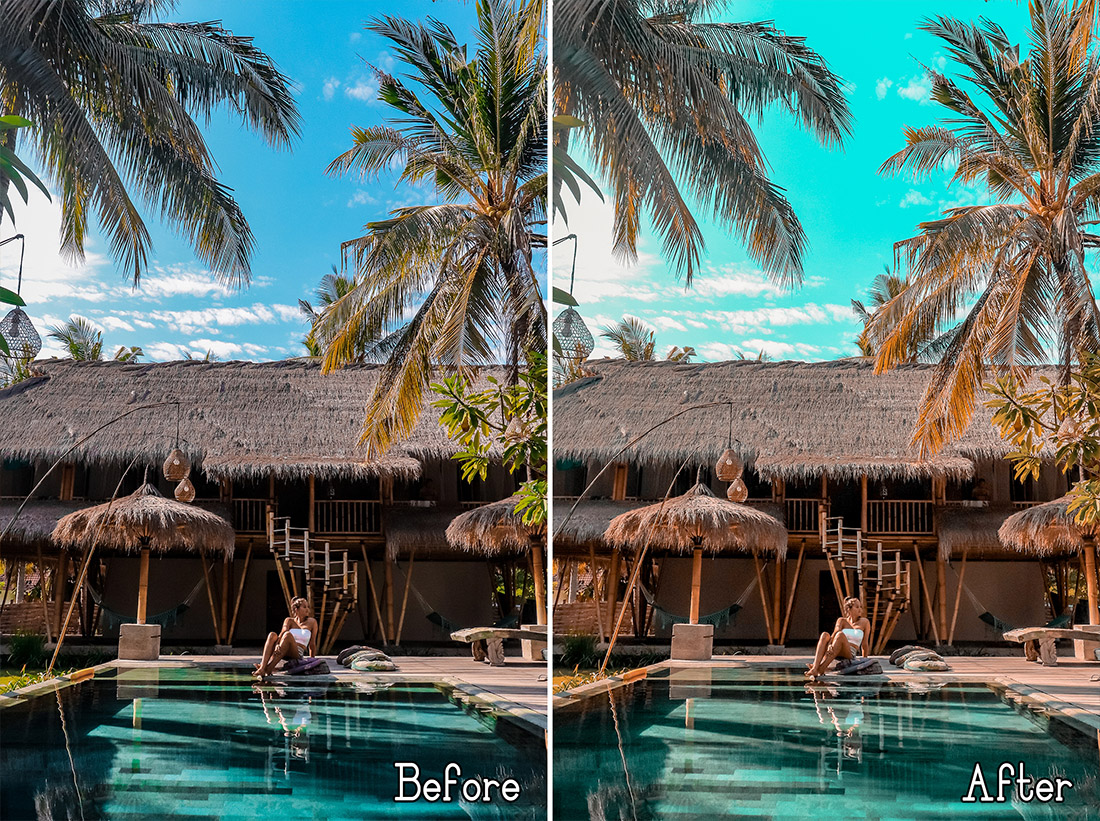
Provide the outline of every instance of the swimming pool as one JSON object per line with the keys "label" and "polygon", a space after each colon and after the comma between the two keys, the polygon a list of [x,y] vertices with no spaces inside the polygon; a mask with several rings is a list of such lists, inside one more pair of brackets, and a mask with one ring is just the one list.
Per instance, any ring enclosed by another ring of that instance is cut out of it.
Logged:
{"label": "swimming pool", "polygon": [[[807,684],[794,668],[699,668],[657,670],[649,677],[554,709],[554,816],[561,819],[714,819],[722,817],[916,819],[997,818],[1100,819],[1100,767],[1098,738],[1008,704],[991,688],[981,684],[898,684],[862,679],[845,683]],[[1028,776],[1061,777],[1073,781],[1061,804],[1021,803],[1008,789],[1005,803],[962,803],[979,762],[995,799],[997,768],[1004,761],[1023,762]]]}
{"label": "swimming pool", "polygon": [[[0,818],[149,819],[257,819],[471,818],[532,819],[545,817],[545,746],[542,736],[533,734],[505,714],[456,706],[453,689],[441,683],[383,682],[366,676],[354,684],[302,678],[255,686],[244,670],[144,668],[96,678],[0,709]],[[517,782],[521,793],[513,803],[467,801],[452,787],[451,801],[395,803],[400,790],[412,794],[411,784],[402,789],[394,762],[415,762],[423,779],[442,777],[447,764],[458,764],[464,779],[474,775]]]}

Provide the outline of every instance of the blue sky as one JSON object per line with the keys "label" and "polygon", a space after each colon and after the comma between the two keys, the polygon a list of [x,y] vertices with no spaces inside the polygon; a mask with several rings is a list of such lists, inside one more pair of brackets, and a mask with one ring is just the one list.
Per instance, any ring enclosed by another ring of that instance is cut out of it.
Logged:
{"label": "blue sky", "polygon": [[[291,152],[276,152],[223,111],[204,130],[223,183],[233,188],[255,235],[252,285],[240,291],[221,288],[183,240],[146,208],[142,211],[155,243],[149,271],[136,291],[110,258],[100,232],[94,229],[84,265],[58,256],[58,211],[39,195],[17,213],[17,229],[28,237],[22,290],[30,314],[46,343],[42,356],[61,350],[46,338],[46,327],[79,313],[102,328],[108,356],[120,345],[141,345],[151,360],[178,359],[185,351],[212,352],[224,359],[274,359],[305,354],[300,341],[307,329],[298,312],[297,299],[310,297],[318,282],[339,259],[340,242],[361,235],[362,226],[396,206],[429,201],[429,190],[395,186],[392,177],[371,183],[325,177],[326,164],[351,145],[349,126],[379,123],[385,107],[375,100],[376,87],[364,60],[394,70],[385,42],[362,29],[365,20],[384,11],[416,20],[432,15],[449,23],[462,40],[472,41],[473,4],[406,1],[398,4],[304,0],[235,0],[231,3],[181,0],[171,20],[219,20],[233,33],[251,37],[296,84],[295,94],[302,117],[302,134]],[[19,244],[0,249],[0,282],[14,289]],[[6,220],[0,235],[13,233]]]}
{"label": "blue sky", "polygon": [[[611,352],[597,330],[626,314],[639,317],[656,330],[659,356],[674,345],[695,347],[703,359],[714,361],[762,351],[776,359],[830,359],[858,354],[854,341],[860,327],[850,308],[851,298],[863,298],[873,278],[892,260],[892,243],[913,235],[919,222],[935,217],[944,207],[985,202],[981,190],[947,186],[946,173],[918,184],[908,177],[881,177],[876,169],[903,145],[903,128],[935,122],[939,114],[929,98],[930,84],[919,63],[943,68],[948,62],[938,40],[917,30],[920,18],[942,14],[970,20],[986,15],[1000,23],[1017,43],[1026,31],[1027,4],[1010,0],[893,3],[873,2],[745,2],[730,3],[726,20],[771,20],[788,35],[802,36],[848,84],[848,100],[856,122],[843,150],[825,150],[781,111],[770,112],[756,130],[776,183],[784,187],[808,236],[804,285],[794,293],[775,289],[729,231],[701,219],[707,246],[702,271],[688,292],[663,263],[659,237],[649,232],[641,241],[638,263],[628,267],[610,253],[611,209],[590,195],[570,208],[568,230],[556,224],[554,236],[577,232],[579,243],[575,295],[598,344],[594,357]],[[571,248],[560,245],[553,262],[555,285],[568,289]]]}

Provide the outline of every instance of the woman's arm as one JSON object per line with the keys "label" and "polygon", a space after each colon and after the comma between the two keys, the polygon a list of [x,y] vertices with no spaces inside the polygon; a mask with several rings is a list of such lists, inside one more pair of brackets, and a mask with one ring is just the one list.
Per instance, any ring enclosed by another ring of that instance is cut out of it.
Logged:
{"label": "woman's arm", "polygon": [[317,643],[318,624],[316,620],[312,617],[307,621],[307,625],[310,631],[310,640],[308,650],[309,655],[314,658],[317,654]]}

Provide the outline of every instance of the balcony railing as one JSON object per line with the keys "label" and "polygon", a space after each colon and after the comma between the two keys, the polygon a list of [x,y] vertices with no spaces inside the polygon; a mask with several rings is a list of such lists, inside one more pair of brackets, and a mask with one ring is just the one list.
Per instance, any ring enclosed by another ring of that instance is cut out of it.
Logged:
{"label": "balcony railing", "polygon": [[381,534],[381,503],[377,500],[316,500],[315,505],[315,520],[314,531],[319,534]]}
{"label": "balcony railing", "polygon": [[1041,504],[1041,502],[1032,500],[1014,500],[1012,503],[1014,508],[1019,509],[1023,509],[1031,507],[1036,505]]}
{"label": "balcony railing", "polygon": [[239,533],[265,533],[267,528],[267,512],[269,503],[269,499],[243,498],[234,497],[232,501],[234,529]]}
{"label": "balcony railing", "polygon": [[788,532],[793,533],[817,533],[819,529],[819,509],[822,501],[814,499],[786,498],[785,503],[785,521]]}
{"label": "balcony railing", "polygon": [[929,534],[934,532],[934,506],[931,500],[868,500],[868,533],[877,534]]}

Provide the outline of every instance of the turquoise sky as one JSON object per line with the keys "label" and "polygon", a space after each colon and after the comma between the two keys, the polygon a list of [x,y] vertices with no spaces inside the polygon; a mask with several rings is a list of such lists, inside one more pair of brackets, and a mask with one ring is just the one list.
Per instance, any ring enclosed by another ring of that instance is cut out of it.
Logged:
{"label": "turquoise sky", "polygon": [[[877,170],[886,158],[903,147],[903,127],[932,123],[938,116],[921,63],[944,68],[946,55],[936,39],[916,30],[921,17],[945,14],[971,21],[985,15],[999,22],[1018,43],[1027,28],[1027,3],[1010,0],[891,3],[883,2],[730,2],[726,20],[771,20],[786,34],[802,36],[848,84],[848,99],[856,123],[842,150],[822,148],[781,110],[769,113],[757,131],[776,184],[784,187],[808,235],[804,286],[790,294],[775,289],[729,231],[702,220],[707,246],[702,274],[687,292],[662,261],[660,239],[651,233],[642,240],[638,264],[627,267],[610,255],[610,211],[591,195],[570,209],[569,228],[580,237],[575,293],[582,312],[597,339],[596,357],[611,350],[598,339],[597,329],[629,313],[655,327],[660,356],[673,345],[693,345],[704,360],[735,358],[739,350],[753,357],[761,350],[776,359],[830,359],[857,354],[854,341],[860,327],[850,309],[851,298],[863,298],[872,279],[892,260],[892,243],[913,235],[919,222],[935,217],[946,206],[984,202],[980,190],[946,186],[947,174],[918,184],[909,179],[880,177]],[[559,250],[554,257],[555,285],[569,287],[570,250]],[[559,223],[554,235],[569,233]]]}
{"label": "turquoise sky", "polygon": [[[137,291],[133,291],[125,274],[112,263],[98,229],[93,232],[85,265],[58,257],[57,211],[39,195],[17,214],[17,228],[28,237],[23,293],[39,332],[76,312],[102,327],[109,356],[118,345],[141,345],[150,359],[174,359],[191,350],[200,356],[209,350],[223,359],[271,359],[305,354],[300,342],[307,329],[299,314],[296,300],[309,297],[322,276],[339,260],[340,242],[360,235],[364,223],[378,219],[394,206],[428,201],[429,191],[395,186],[392,177],[369,184],[325,177],[324,169],[333,158],[350,146],[349,126],[380,123],[384,107],[375,100],[376,87],[364,60],[395,70],[383,40],[363,30],[364,20],[384,12],[420,20],[432,14],[450,24],[462,40],[472,41],[474,4],[454,2],[336,2],[332,0],[235,0],[231,3],[181,1],[169,20],[219,20],[233,33],[251,37],[297,85],[296,96],[302,117],[302,134],[291,152],[277,153],[227,115],[216,116],[204,130],[224,184],[233,188],[256,237],[252,285],[242,291],[221,289],[190,249],[147,209],[142,210],[154,240],[153,265]],[[0,251],[2,283],[14,289],[18,251],[10,244]],[[43,356],[59,349],[48,341]],[[0,237],[13,233],[6,221]]]}

